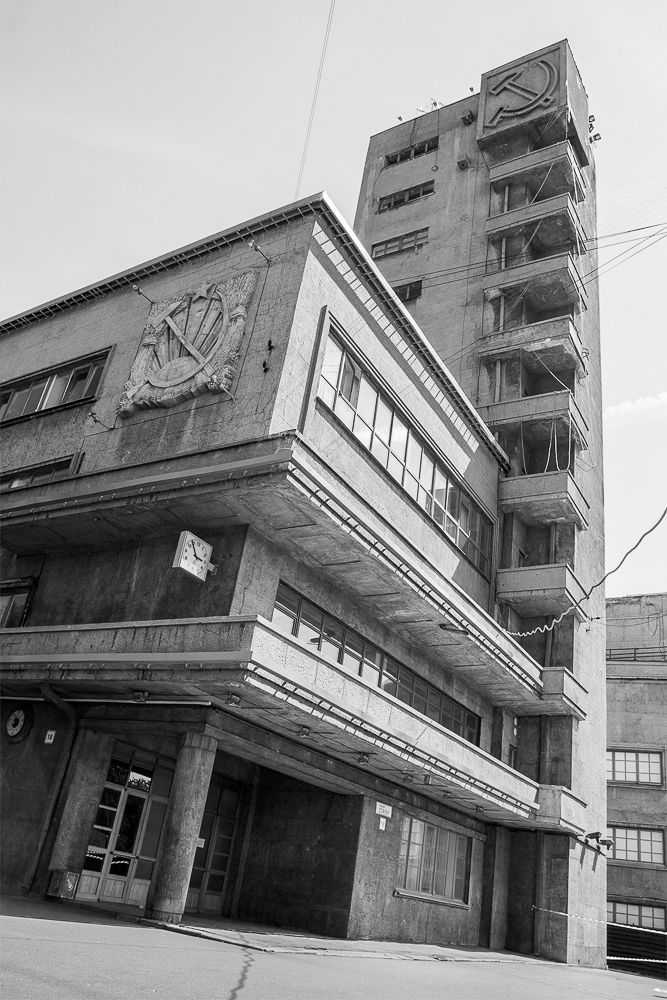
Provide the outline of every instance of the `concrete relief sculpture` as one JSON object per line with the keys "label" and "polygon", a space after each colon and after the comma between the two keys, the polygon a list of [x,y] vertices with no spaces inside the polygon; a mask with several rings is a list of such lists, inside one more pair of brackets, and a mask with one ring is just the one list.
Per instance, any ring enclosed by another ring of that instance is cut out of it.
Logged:
{"label": "concrete relief sculpture", "polygon": [[558,69],[549,59],[541,58],[512,70],[499,74],[497,78],[489,78],[487,91],[485,125],[489,127],[496,127],[508,119],[517,117],[521,118],[552,107],[557,103],[555,95],[559,79]]}
{"label": "concrete relief sculpture", "polygon": [[140,347],[117,407],[119,416],[126,417],[142,408],[170,407],[206,392],[228,392],[237,367],[248,307],[256,285],[256,271],[250,271],[222,283],[204,284],[175,298],[152,303]]}

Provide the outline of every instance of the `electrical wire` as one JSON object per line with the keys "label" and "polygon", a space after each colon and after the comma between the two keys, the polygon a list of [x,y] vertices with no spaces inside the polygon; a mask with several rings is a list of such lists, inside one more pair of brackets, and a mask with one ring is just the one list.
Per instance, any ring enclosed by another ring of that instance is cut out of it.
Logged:
{"label": "electrical wire", "polygon": [[[507,630],[511,636],[526,637],[541,633],[550,632],[567,615],[578,608],[583,602],[589,598],[593,591],[602,585],[608,578],[619,570],[625,561],[639,546],[643,540],[655,530],[667,516],[667,506],[655,524],[644,532],[637,541],[624,555],[618,564],[589,589],[579,601],[569,607],[548,625],[544,626],[539,626],[533,630],[516,632]],[[592,619],[584,612],[585,617]]]}
{"label": "electrical wire", "polygon": [[310,138],[317,102],[321,79],[328,45],[329,36],[335,8],[336,0],[331,0],[331,2],[318,71],[316,81],[307,129],[294,199],[295,201],[298,199],[307,155]]}

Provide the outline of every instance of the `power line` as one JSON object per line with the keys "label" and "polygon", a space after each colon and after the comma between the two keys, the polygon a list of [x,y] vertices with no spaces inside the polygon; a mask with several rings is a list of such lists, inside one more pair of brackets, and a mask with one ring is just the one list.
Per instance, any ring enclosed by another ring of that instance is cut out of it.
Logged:
{"label": "power line", "polygon": [[296,188],[294,199],[296,201],[299,195],[307,154],[315,112],[328,43],[329,37],[335,6],[336,0],[331,0],[330,9],[324,38],[320,61],[313,97],[308,125]]}
{"label": "power line", "polygon": [[629,555],[637,549],[643,540],[657,528],[667,516],[667,509],[666,507],[656,523],[642,534],[638,540],[624,555],[620,561],[613,569],[609,571],[596,583],[587,592],[580,600],[568,608],[556,619],[546,626],[539,626],[531,631],[523,632],[513,632],[508,630],[508,634],[515,636],[525,637],[534,635],[540,633],[545,633],[551,631],[567,615],[578,608],[583,602],[589,598],[593,591],[602,585],[607,579],[610,576],[619,570]]}

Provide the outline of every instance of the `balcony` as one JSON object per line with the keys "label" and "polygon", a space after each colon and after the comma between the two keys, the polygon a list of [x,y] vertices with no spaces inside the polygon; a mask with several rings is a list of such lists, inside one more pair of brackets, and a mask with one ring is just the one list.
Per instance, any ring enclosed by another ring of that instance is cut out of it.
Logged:
{"label": "balcony", "polygon": [[494,165],[490,169],[490,182],[496,192],[501,193],[507,184],[526,183],[531,189],[540,191],[544,198],[550,198],[560,194],[569,194],[576,202],[585,199],[587,188],[585,179],[570,143],[566,141],[545,148],[536,150]]}
{"label": "balcony", "polygon": [[[248,616],[13,629],[3,631],[5,651],[2,672],[6,696],[40,698],[40,684],[46,682],[65,700],[79,705],[79,712],[90,711],[90,705],[115,703],[128,719],[142,719],[161,704],[210,706],[217,714],[221,734],[234,732],[234,753],[258,756],[248,726],[258,726],[274,735],[273,752],[261,761],[281,771],[291,766],[288,749],[275,742],[276,735],[348,764],[362,765],[372,775],[411,786],[423,794],[471,812],[483,811],[486,821],[538,826],[537,784],[494,757],[321,655],[302,641],[286,635],[258,616]],[[148,700],[137,706],[133,701],[136,690],[148,692]]]}
{"label": "balcony", "polygon": [[539,792],[540,816],[539,828],[553,831],[568,832],[581,837],[586,831],[586,803],[573,794],[568,788],[562,786],[546,785],[540,785]]}
{"label": "balcony", "polygon": [[517,514],[524,523],[534,525],[555,521],[575,524],[582,530],[587,529],[589,505],[571,474],[567,471],[513,477],[501,480],[499,486],[499,502],[504,511]]}
{"label": "balcony", "polygon": [[589,427],[570,390],[560,391],[502,401],[479,407],[480,414],[490,427],[497,430],[508,431],[517,428],[522,424],[530,424],[532,429],[531,440],[540,440],[540,435],[547,440],[551,432],[551,424],[556,421],[558,432],[567,434],[571,431],[579,446],[585,450],[587,446],[586,437]]}
{"label": "balcony", "polygon": [[[568,564],[548,564],[537,566],[527,566],[497,570],[497,599],[499,603],[509,605],[523,618],[556,616],[584,600],[585,591]],[[584,615],[578,610],[573,613],[582,621]]]}
{"label": "balcony", "polygon": [[571,254],[565,253],[527,261],[502,269],[497,264],[489,262],[487,274],[482,278],[482,286],[487,299],[493,299],[514,291],[525,292],[526,303],[538,312],[565,307],[569,305],[578,304],[579,308],[585,308],[587,297],[584,284]]}
{"label": "balcony", "polygon": [[522,354],[524,363],[529,368],[532,356],[537,355],[545,364],[535,361],[535,371],[545,372],[544,364],[553,371],[572,368],[581,376],[586,372],[585,353],[576,325],[567,315],[496,332],[484,337],[479,357],[488,362],[507,359]]}
{"label": "balcony", "polygon": [[534,235],[541,248],[551,252],[568,244],[585,246],[585,237],[575,202],[566,193],[554,197],[525,205],[490,218],[486,224],[486,234],[489,239],[496,241],[504,237],[513,236],[527,230]]}

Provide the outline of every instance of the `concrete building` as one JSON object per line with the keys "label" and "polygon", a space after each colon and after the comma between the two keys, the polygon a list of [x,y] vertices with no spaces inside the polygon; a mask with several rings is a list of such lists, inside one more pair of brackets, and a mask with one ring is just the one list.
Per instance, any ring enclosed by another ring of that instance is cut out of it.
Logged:
{"label": "concrete building", "polygon": [[614,840],[608,864],[608,951],[610,967],[667,978],[667,871],[665,853],[667,830],[667,789],[665,771],[667,748],[667,642],[666,637],[667,593],[607,599],[608,836]]}
{"label": "concrete building", "polygon": [[[585,96],[565,42],[483,76],[481,94],[373,138],[363,184],[357,238],[323,194],[297,202],[13,318],[1,330],[4,350],[2,524],[4,885],[14,889],[137,909],[177,923],[185,910],[344,936],[504,947],[595,967],[604,964],[605,857],[584,835],[605,823],[603,630],[586,628],[586,616],[605,617],[597,591],[572,613],[567,612],[602,575],[598,340],[595,281],[580,276],[586,241],[594,235],[594,187]],[[428,299],[429,273],[443,263],[468,269],[452,298],[442,283]],[[443,360],[457,350],[458,381]],[[405,291],[420,269],[422,295]],[[523,263],[506,256],[523,239]]]}

